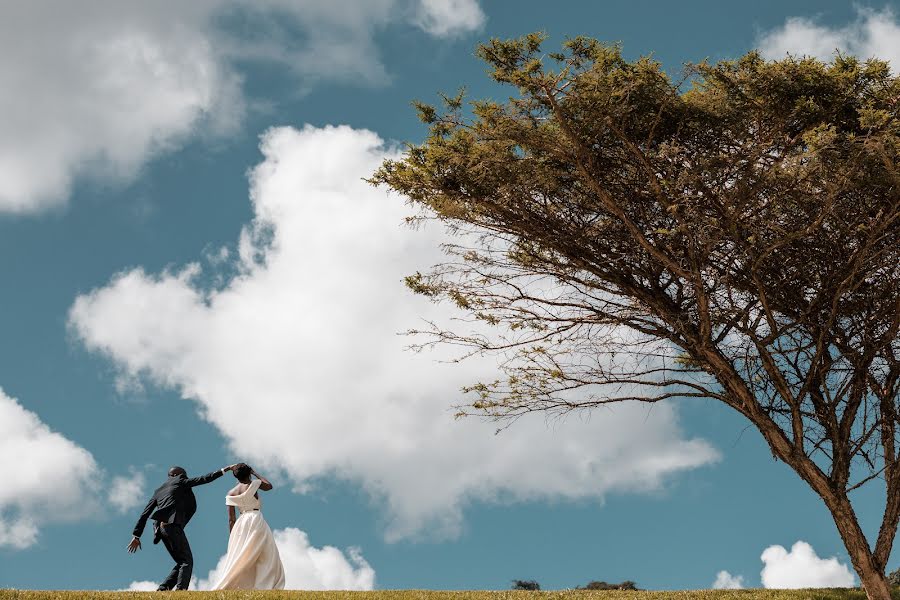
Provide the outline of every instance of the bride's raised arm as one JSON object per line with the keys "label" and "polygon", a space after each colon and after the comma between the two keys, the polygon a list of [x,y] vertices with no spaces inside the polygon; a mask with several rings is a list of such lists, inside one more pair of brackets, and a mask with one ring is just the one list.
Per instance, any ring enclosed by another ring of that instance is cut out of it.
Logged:
{"label": "bride's raised arm", "polygon": [[269,491],[273,489],[272,484],[264,477],[260,475],[254,470],[251,467],[251,474],[257,477],[261,482],[259,489],[263,491]]}

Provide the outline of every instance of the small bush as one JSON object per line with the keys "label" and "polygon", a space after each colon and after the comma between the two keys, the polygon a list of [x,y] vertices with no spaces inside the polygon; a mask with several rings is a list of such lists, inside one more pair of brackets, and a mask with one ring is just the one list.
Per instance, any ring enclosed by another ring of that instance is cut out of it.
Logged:
{"label": "small bush", "polygon": [[540,585],[537,581],[533,580],[512,580],[512,590],[538,591],[541,589]]}
{"label": "small bush", "polygon": [[608,583],[604,581],[591,581],[586,586],[577,588],[575,589],[596,590],[637,590],[635,582],[628,580],[618,583]]}

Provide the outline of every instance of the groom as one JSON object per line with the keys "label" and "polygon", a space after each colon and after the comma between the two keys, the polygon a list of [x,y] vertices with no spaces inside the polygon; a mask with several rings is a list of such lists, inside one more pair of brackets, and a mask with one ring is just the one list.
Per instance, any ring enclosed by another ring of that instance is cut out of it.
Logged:
{"label": "groom", "polygon": [[193,557],[184,529],[196,511],[196,500],[192,490],[193,487],[210,483],[232,469],[234,464],[203,476],[188,479],[185,470],[181,467],[172,467],[168,473],[168,479],[155,492],[143,511],[133,531],[133,537],[126,550],[132,554],[141,548],[140,538],[149,517],[154,521],[154,545],[161,540],[176,564],[158,590],[162,591],[174,589],[187,590],[189,585],[193,566]]}

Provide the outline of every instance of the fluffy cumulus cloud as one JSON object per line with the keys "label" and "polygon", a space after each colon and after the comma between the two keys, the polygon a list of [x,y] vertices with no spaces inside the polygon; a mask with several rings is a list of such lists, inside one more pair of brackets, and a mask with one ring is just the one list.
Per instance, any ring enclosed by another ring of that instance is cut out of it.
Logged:
{"label": "fluffy cumulus cloud", "polygon": [[448,365],[449,351],[410,352],[410,339],[397,334],[426,320],[446,322],[455,312],[407,292],[401,278],[440,260],[441,232],[427,228],[413,232],[401,223],[410,212],[403,199],[362,182],[386,156],[396,156],[373,132],[341,127],[275,128],[264,135],[261,146],[265,160],[250,173],[254,219],[242,232],[231,268],[234,273],[223,285],[205,286],[219,277],[198,263],[156,274],[137,269],[117,274],[106,286],[76,298],[69,315],[70,327],[89,349],[110,356],[126,378],[142,378],[176,389],[197,403],[203,416],[223,433],[237,457],[284,471],[301,491],[325,477],[334,476],[360,484],[386,511],[387,539],[421,535],[436,537],[456,535],[467,502],[599,498],[611,491],[639,491],[659,488],[666,476],[716,460],[717,452],[701,439],[684,439],[672,405],[622,405],[549,425],[540,417],[522,419],[498,436],[492,425],[473,419],[454,421],[449,406],[460,401],[460,386],[495,376],[496,364],[491,358]]}
{"label": "fluffy cumulus cloud", "polygon": [[[285,572],[285,589],[312,590],[373,590],[375,583],[375,572],[356,547],[348,549],[346,554],[337,548],[329,546],[318,548],[310,545],[307,534],[296,527],[273,531]],[[193,578],[190,588],[197,590],[209,590],[219,580],[220,572],[224,565],[226,556],[222,555],[215,569],[202,579]],[[136,581],[129,584],[128,591],[154,591],[159,583],[150,581]]]}
{"label": "fluffy cumulus cloud", "polygon": [[66,520],[85,514],[84,498],[94,491],[100,472],[91,454],[59,433],[53,431],[34,414],[0,390],[0,472],[16,474],[15,485],[0,486],[0,547],[25,548],[36,542],[41,524],[50,521]]}
{"label": "fluffy cumulus cloud", "polygon": [[[484,18],[475,0],[330,0],[263,0],[121,1],[89,0],[80,3],[39,1],[5,4],[0,24],[0,154],[0,213],[32,213],[64,202],[78,178],[99,178],[105,181],[129,181],[152,157],[177,147],[199,133],[224,135],[238,126],[246,107],[239,64],[264,62],[282,67],[303,89],[324,78],[373,83],[387,78],[373,39],[376,32],[394,23],[411,22],[439,37],[476,28]],[[263,34],[246,39],[227,26],[233,21],[250,24]]]}
{"label": "fluffy cumulus cloud", "polygon": [[111,506],[121,513],[124,513],[140,505],[145,499],[145,490],[146,480],[144,474],[138,471],[133,471],[128,476],[116,476],[112,478],[109,489],[108,500]]}
{"label": "fluffy cumulus cloud", "polygon": [[782,26],[762,36],[758,42],[758,46],[767,58],[782,58],[788,53],[797,56],[814,56],[825,59],[831,58],[836,50],[865,59],[874,57],[890,61],[895,72],[900,70],[900,23],[893,11],[888,8],[880,11],[859,8],[855,22],[840,26],[828,26],[808,18],[798,17],[789,18]]}
{"label": "fluffy cumulus cloud", "polygon": [[[158,582],[147,580],[142,580],[138,581],[134,581],[126,588],[122,591],[128,591],[147,592],[156,591],[159,585]],[[196,585],[191,585],[190,588],[196,590]]]}
{"label": "fluffy cumulus cloud", "polygon": [[0,98],[0,212],[31,212],[65,201],[75,177],[86,172],[109,179],[129,179],[153,155],[177,144],[203,123],[223,132],[234,125],[242,110],[237,77],[221,63],[208,35],[199,34],[193,24],[202,13],[190,3],[91,2],[63,3],[40,1],[6,4],[0,26],[0,85],[5,91]]}
{"label": "fluffy cumulus cloud", "polygon": [[764,566],[761,575],[762,583],[765,588],[779,588],[786,589],[809,588],[850,587],[856,586],[856,578],[849,567],[841,563],[835,557],[824,559],[819,557],[808,543],[798,540],[789,551],[779,545],[774,545],[765,549],[761,556]]}
{"label": "fluffy cumulus cloud", "polygon": [[306,533],[293,527],[274,531],[276,543],[285,569],[286,589],[322,590],[332,589],[353,590],[373,590],[375,583],[375,571],[363,557],[360,549],[355,547],[348,548],[346,556],[341,550],[331,546],[317,548],[310,546]]}
{"label": "fluffy cumulus cloud", "polygon": [[743,575],[733,575],[727,571],[723,570],[718,572],[715,580],[712,585],[712,589],[741,589],[745,587]]}
{"label": "fluffy cumulus cloud", "polygon": [[485,16],[476,0],[421,0],[417,21],[424,30],[434,35],[441,36],[451,35],[480,28],[485,23]]}

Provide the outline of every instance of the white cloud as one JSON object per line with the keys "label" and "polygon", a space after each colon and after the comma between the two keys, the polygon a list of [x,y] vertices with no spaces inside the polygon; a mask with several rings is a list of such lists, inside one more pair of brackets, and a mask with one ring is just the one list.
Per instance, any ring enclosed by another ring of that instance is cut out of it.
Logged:
{"label": "white cloud", "polygon": [[[80,3],[37,1],[5,4],[0,22],[0,152],[0,213],[32,213],[65,203],[75,181],[86,178],[114,182],[129,182],[152,157],[176,148],[200,133],[225,134],[237,128],[245,111],[242,67],[261,62],[280,66],[302,91],[323,79],[375,83],[388,78],[373,36],[393,23],[412,22],[438,36],[477,28],[481,11],[473,0],[454,0],[458,10],[446,11],[448,4],[429,0],[330,0],[263,0],[122,1],[88,0]],[[244,38],[226,25],[231,17],[251,26],[257,33]]]}
{"label": "white cloud", "polygon": [[446,36],[478,29],[483,26],[486,18],[477,1],[478,0],[421,0],[417,18],[417,22],[422,29],[436,36]]}
{"label": "white cloud", "polygon": [[410,211],[401,198],[362,182],[387,155],[394,155],[373,132],[345,127],[307,128],[273,128],[261,140],[265,161],[251,172],[251,195],[256,217],[241,234],[236,258],[239,274],[214,289],[203,288],[199,263],[177,271],[151,275],[139,269],[120,273],[107,286],[77,298],[70,312],[70,327],[88,348],[113,358],[126,378],[143,377],[172,388],[198,403],[202,415],[222,432],[239,458],[283,470],[301,491],[324,477],[333,476],[361,484],[387,510],[387,539],[419,535],[437,537],[457,535],[464,505],[471,502],[602,498],[607,492],[657,490],[666,476],[713,461],[718,455],[705,441],[682,437],[673,405],[620,405],[593,413],[592,420],[574,417],[550,427],[539,417],[523,419],[498,436],[493,426],[474,419],[454,421],[449,406],[460,401],[460,386],[495,376],[494,360],[469,360],[455,365],[437,361],[453,356],[444,349],[416,354],[405,349],[411,340],[397,334],[427,319],[445,322],[455,312],[407,292],[401,278],[440,260],[443,235],[428,228],[413,232],[401,224]]}
{"label": "white cloud", "polygon": [[[50,3],[41,1],[6,5],[0,28],[0,85],[5,91],[0,98],[0,212],[33,212],[64,202],[75,178],[85,173],[111,180],[130,180],[150,157],[177,145],[203,124],[224,132],[235,125],[242,110],[237,76],[221,63],[210,39],[190,21],[198,17],[197,10],[178,10],[175,3],[146,4],[133,2]],[[173,23],[166,15],[183,15]]]}
{"label": "white cloud", "polygon": [[0,548],[5,547],[10,547],[18,549],[26,548],[32,545],[37,541],[38,531],[36,524],[28,517],[20,516],[10,521],[0,518]]}
{"label": "white cloud", "polygon": [[333,589],[350,590],[373,590],[375,583],[375,571],[364,558],[359,548],[352,547],[348,549],[346,557],[341,550],[331,546],[319,548],[310,546],[307,533],[295,528],[287,528],[280,530],[274,530],[274,534],[281,558],[285,568],[286,589],[327,590]]}
{"label": "white cloud", "polygon": [[866,59],[875,57],[891,62],[895,71],[900,69],[900,24],[892,10],[885,8],[884,10],[858,9],[856,21],[844,26],[826,26],[808,18],[794,17],[787,19],[784,25],[759,37],[758,46],[765,57],[772,59],[781,59],[788,53],[798,56],[814,56],[824,59],[830,59],[837,50]]}
{"label": "white cloud", "polygon": [[51,521],[63,521],[85,515],[86,508],[84,498],[96,493],[99,470],[91,454],[59,433],[51,431],[34,413],[27,410],[0,389],[0,472],[14,474],[14,484],[0,485],[0,547],[25,548],[37,542],[39,524]]}
{"label": "white cloud", "polygon": [[852,587],[856,586],[856,579],[850,568],[840,562],[834,557],[826,559],[818,557],[812,547],[807,542],[797,541],[789,551],[779,545],[773,545],[765,549],[761,556],[764,566],[761,575],[763,586],[767,588],[795,589],[800,588]]}
{"label": "white cloud", "polygon": [[[145,592],[156,591],[160,583],[147,580],[142,580],[140,581],[134,581],[126,588],[122,591],[138,591]],[[197,589],[192,584],[191,589]]]}
{"label": "white cloud", "polygon": [[712,589],[743,589],[745,585],[743,576],[739,575],[736,576],[729,573],[728,571],[723,570],[718,572],[715,580],[712,585]]}
{"label": "white cloud", "polygon": [[140,505],[145,499],[145,494],[144,490],[146,482],[144,474],[138,471],[133,471],[129,476],[115,476],[111,481],[108,497],[109,503],[119,512],[124,513]]}
{"label": "white cloud", "polygon": [[[310,545],[307,534],[299,529],[289,528],[273,531],[285,572],[285,589],[302,590],[373,590],[375,582],[375,572],[362,555],[358,548],[349,548],[346,555],[340,550],[329,545],[319,548]],[[210,590],[220,577],[219,573],[224,566],[226,556],[222,555],[216,566],[204,579],[191,578],[190,590]],[[158,583],[150,581],[133,581],[126,590],[131,591],[153,591],[157,589]]]}

